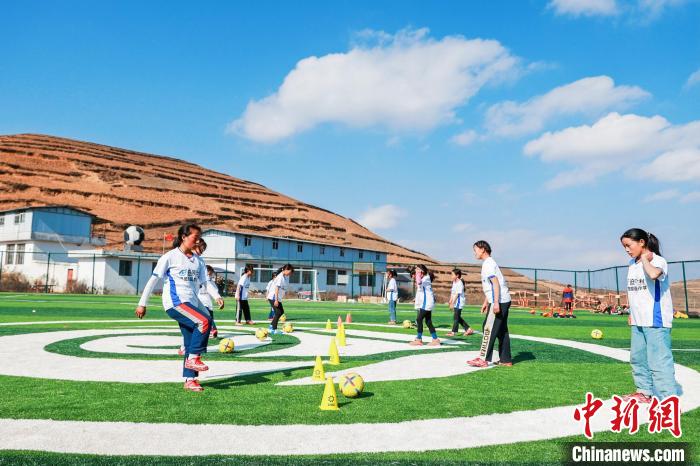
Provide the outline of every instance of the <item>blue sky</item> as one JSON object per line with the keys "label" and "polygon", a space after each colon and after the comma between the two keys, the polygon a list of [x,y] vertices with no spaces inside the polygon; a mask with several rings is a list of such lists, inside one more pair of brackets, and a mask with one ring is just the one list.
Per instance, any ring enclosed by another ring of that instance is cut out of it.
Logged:
{"label": "blue sky", "polygon": [[362,1],[330,2],[17,2],[4,5],[0,43],[0,133],[45,133],[178,157],[267,187],[361,221],[382,236],[448,261],[472,260],[470,246],[476,239],[488,239],[502,264],[585,268],[625,263],[625,255],[616,238],[628,227],[639,226],[658,234],[668,259],[700,259],[700,243],[695,238],[700,222],[700,2],[691,0],[532,0],[453,2]]}

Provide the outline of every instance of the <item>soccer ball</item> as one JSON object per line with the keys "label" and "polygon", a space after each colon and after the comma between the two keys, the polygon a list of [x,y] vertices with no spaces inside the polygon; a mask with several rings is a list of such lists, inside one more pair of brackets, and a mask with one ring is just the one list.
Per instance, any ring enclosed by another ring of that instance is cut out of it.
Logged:
{"label": "soccer ball", "polygon": [[255,335],[258,340],[263,341],[268,335],[268,331],[265,329],[257,329],[255,333]]}
{"label": "soccer ball", "polygon": [[221,340],[219,344],[219,352],[224,353],[230,353],[234,351],[234,347],[235,347],[233,339],[229,338],[224,338],[226,339]]}
{"label": "soccer ball", "polygon": [[286,333],[292,333],[294,330],[293,325],[290,323],[288,323],[284,325],[283,330]]}
{"label": "soccer ball", "polygon": [[406,329],[410,329],[412,326],[412,322],[409,320],[404,320],[402,326]]}
{"label": "soccer ball", "polygon": [[144,240],[145,236],[144,230],[141,227],[132,225],[127,228],[124,232],[124,240],[126,244],[139,246]]}
{"label": "soccer ball", "polygon": [[364,380],[359,374],[355,373],[349,373],[342,376],[339,383],[339,388],[343,395],[349,398],[356,398],[363,392],[364,388]]}
{"label": "soccer ball", "polygon": [[594,339],[602,339],[603,337],[603,333],[602,331],[598,329],[594,329],[591,333],[591,337]]}
{"label": "soccer ball", "polygon": [[286,320],[286,315],[283,314],[279,319],[279,322],[283,323],[286,322],[287,318]]}

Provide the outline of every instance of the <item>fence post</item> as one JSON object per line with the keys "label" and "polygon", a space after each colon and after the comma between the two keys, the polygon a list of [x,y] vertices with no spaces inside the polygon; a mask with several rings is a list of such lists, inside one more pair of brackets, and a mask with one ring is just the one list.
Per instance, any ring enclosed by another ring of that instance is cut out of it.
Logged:
{"label": "fence post", "polygon": [[620,291],[619,284],[618,269],[619,268],[615,267],[616,287],[617,304],[619,307],[620,303]]}
{"label": "fence post", "polygon": [[538,292],[538,276],[537,269],[534,269],[534,307],[537,308],[539,299]]}
{"label": "fence post", "polygon": [[589,295],[591,292],[591,273],[590,268],[587,272],[588,290]]}
{"label": "fence post", "polygon": [[689,312],[689,304],[688,297],[687,284],[686,275],[685,262],[683,261],[681,262],[682,268],[683,282],[684,290],[685,302],[685,306],[686,314],[690,313]]}
{"label": "fence post", "polygon": [[47,293],[48,293],[49,272],[50,265],[50,262],[51,252],[47,253],[47,265],[45,283],[45,288],[44,292]]}
{"label": "fence post", "polygon": [[577,284],[577,272],[573,272],[574,278],[574,289],[576,290],[578,289]]}
{"label": "fence post", "polygon": [[224,276],[225,274],[224,281],[224,291],[223,289],[224,296],[228,296],[227,291],[228,293],[228,258],[226,258],[225,261],[225,271]]}
{"label": "fence post", "polygon": [[95,268],[96,260],[96,256],[93,252],[92,263],[92,279],[91,290],[91,294],[95,294]]}
{"label": "fence post", "polygon": [[140,278],[141,258],[139,254],[138,258],[137,267],[137,271],[136,290],[136,295],[140,294],[139,293]]}
{"label": "fence post", "polygon": [[5,253],[2,251],[0,251],[0,291],[2,288],[2,270],[4,259],[3,254]]}

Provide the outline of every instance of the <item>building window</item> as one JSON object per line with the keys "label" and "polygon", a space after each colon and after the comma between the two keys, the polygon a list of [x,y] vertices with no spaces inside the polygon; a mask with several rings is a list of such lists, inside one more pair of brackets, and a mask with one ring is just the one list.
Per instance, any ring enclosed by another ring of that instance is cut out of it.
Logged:
{"label": "building window", "polygon": [[301,243],[297,243],[297,251],[298,253],[302,253],[303,251],[303,244]]}
{"label": "building window", "polygon": [[380,260],[380,255],[378,252],[375,256],[375,260],[378,261]]}
{"label": "building window", "polygon": [[320,253],[321,255],[325,255],[325,246],[320,246]]}
{"label": "building window", "polygon": [[247,235],[244,238],[244,247],[248,247],[251,246],[252,242],[252,237]]}
{"label": "building window", "polygon": [[132,274],[132,261],[126,260],[120,260],[119,263],[119,275],[122,276],[131,276]]}
{"label": "building window", "polygon": [[307,285],[308,285],[312,284],[313,276],[313,271],[303,271],[302,274],[302,284]]}
{"label": "building window", "polygon": [[157,264],[157,262],[152,262],[151,273],[153,273]]}
{"label": "building window", "polygon": [[24,262],[25,244],[18,244],[16,247],[15,264],[20,265],[24,264]]}
{"label": "building window", "polygon": [[14,262],[14,255],[15,245],[13,244],[8,244],[6,248],[6,251],[5,264],[13,264]]}
{"label": "building window", "polygon": [[3,215],[1,216],[0,217],[0,226],[4,226],[5,222],[5,216]]}
{"label": "building window", "polygon": [[23,212],[19,213],[16,213],[14,216],[14,224],[19,224],[24,223],[25,219],[25,213]]}
{"label": "building window", "polygon": [[263,283],[270,282],[268,281],[272,280],[272,275],[273,271],[272,269],[272,265],[267,265],[265,269],[260,270],[260,282]]}
{"label": "building window", "polygon": [[301,282],[301,272],[300,270],[296,270],[290,275],[289,280],[290,284],[300,284]]}
{"label": "building window", "polygon": [[359,259],[363,259],[364,257],[364,253],[363,251],[359,251]]}
{"label": "building window", "polygon": [[375,275],[373,274],[360,274],[359,277],[359,285],[361,286],[365,286],[374,287],[375,285]]}
{"label": "building window", "polygon": [[340,257],[344,257],[345,255],[345,250],[344,248],[340,248]]}
{"label": "building window", "polygon": [[338,270],[337,273],[338,277],[337,278],[337,285],[347,285],[348,283],[348,279],[347,270]]}
{"label": "building window", "polygon": [[272,242],[272,249],[274,250],[278,250],[279,246],[279,241],[277,239],[273,239]]}
{"label": "building window", "polygon": [[326,284],[329,286],[335,286],[337,283],[337,271],[335,270],[330,269],[328,270],[327,271],[327,275]]}

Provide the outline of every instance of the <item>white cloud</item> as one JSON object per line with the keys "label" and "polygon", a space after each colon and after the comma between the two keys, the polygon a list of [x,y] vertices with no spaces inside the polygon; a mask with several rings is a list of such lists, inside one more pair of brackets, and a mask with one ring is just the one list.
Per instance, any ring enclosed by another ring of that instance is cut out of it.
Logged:
{"label": "white cloud", "polygon": [[694,191],[683,195],[679,200],[683,203],[689,203],[700,202],[700,191]]}
{"label": "white cloud", "polygon": [[680,197],[680,193],[677,189],[667,190],[658,192],[650,195],[644,198],[644,202],[647,203],[656,202],[674,199]]}
{"label": "white cloud", "polygon": [[687,89],[692,87],[700,83],[700,69],[698,69],[689,76],[685,84],[685,88]]}
{"label": "white cloud", "polygon": [[649,19],[654,19],[660,16],[668,8],[680,6],[687,2],[685,0],[638,0],[638,8],[641,14],[645,15]]}
{"label": "white cloud", "polygon": [[371,230],[378,229],[387,229],[395,227],[401,218],[405,217],[406,213],[401,209],[395,205],[391,204],[387,204],[376,207],[371,207],[364,211],[358,221],[360,224]]}
{"label": "white cloud", "polygon": [[650,178],[659,181],[687,181],[700,180],[700,147],[693,148],[681,149],[664,153],[648,164],[641,168],[639,175],[644,178]]}
{"label": "white cloud", "polygon": [[519,60],[496,40],[468,39],[461,36],[447,36],[439,40],[428,37],[428,29],[401,31],[395,35],[366,31],[359,38],[371,42],[354,45],[348,52],[304,58],[290,71],[277,91],[262,99],[250,102],[242,116],[229,125],[229,130],[255,141],[271,143],[285,139],[324,123],[338,123],[353,127],[379,127],[395,131],[425,131],[455,120],[455,110],[464,105],[485,85],[511,79],[520,73]]}
{"label": "white cloud", "polygon": [[474,130],[467,130],[454,136],[449,140],[457,145],[462,146],[467,146],[473,143],[477,139],[478,135]]}
{"label": "white cloud", "polygon": [[[593,124],[567,128],[557,132],[548,132],[524,145],[524,154],[537,157],[546,162],[567,162],[576,166],[573,170],[559,174],[546,184],[551,190],[590,182],[605,174],[624,169],[629,176],[655,179],[661,181],[687,181],[700,179],[700,121],[674,126],[661,116],[645,117],[632,114],[623,115],[610,113]],[[652,159],[656,159],[647,165],[641,165]]]}
{"label": "white cloud", "polygon": [[613,16],[619,13],[618,6],[615,0],[552,0],[549,4],[549,8],[553,9],[557,15],[567,15],[576,17],[581,16]]}
{"label": "white cloud", "polygon": [[651,95],[637,86],[616,86],[613,79],[607,76],[595,76],[581,79],[555,88],[545,94],[534,97],[523,103],[508,101],[493,105],[487,111],[486,116],[485,127],[490,134],[501,136],[516,136],[541,130],[547,123],[559,117],[570,115],[595,115],[614,108],[624,108]]}
{"label": "white cloud", "polygon": [[468,232],[474,230],[475,226],[469,223],[460,223],[455,225],[454,225],[452,229],[453,232],[461,233]]}

